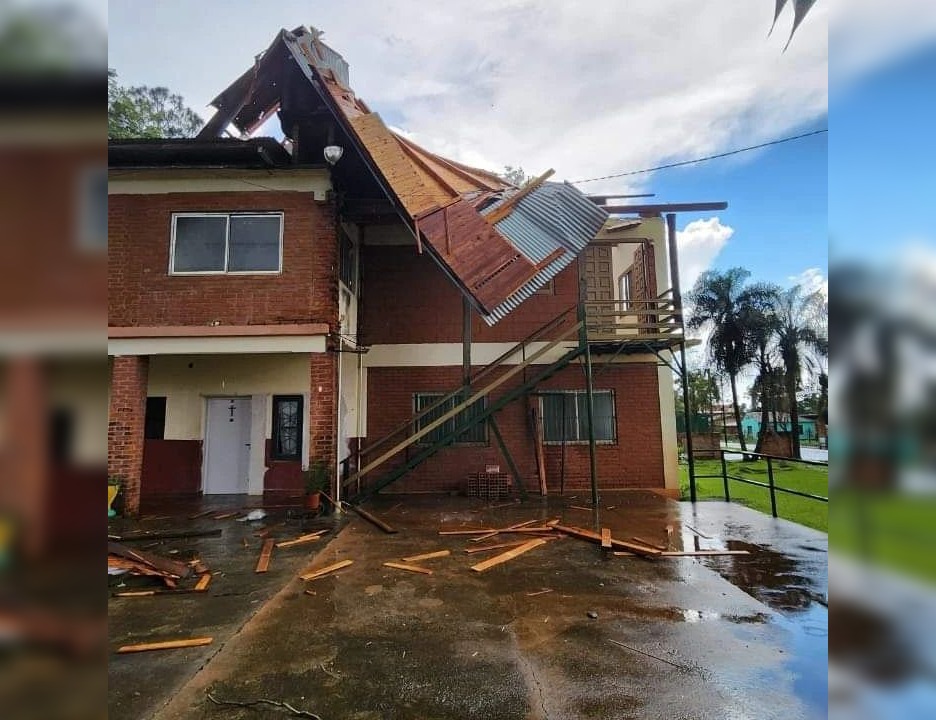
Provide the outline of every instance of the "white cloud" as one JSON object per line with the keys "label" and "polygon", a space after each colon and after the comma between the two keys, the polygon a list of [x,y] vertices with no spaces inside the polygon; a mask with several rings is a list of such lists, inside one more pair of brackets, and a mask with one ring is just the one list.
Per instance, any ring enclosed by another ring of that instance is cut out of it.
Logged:
{"label": "white cloud", "polygon": [[691,221],[683,230],[677,230],[677,243],[679,258],[681,289],[685,292],[692,288],[700,274],[710,267],[714,260],[735,232],[731,226],[723,225],[718,217]]}
{"label": "white cloud", "polygon": [[811,267],[796,275],[790,276],[788,278],[790,286],[800,285],[805,295],[820,291],[824,297],[828,298],[828,279],[824,272],[818,267]]}

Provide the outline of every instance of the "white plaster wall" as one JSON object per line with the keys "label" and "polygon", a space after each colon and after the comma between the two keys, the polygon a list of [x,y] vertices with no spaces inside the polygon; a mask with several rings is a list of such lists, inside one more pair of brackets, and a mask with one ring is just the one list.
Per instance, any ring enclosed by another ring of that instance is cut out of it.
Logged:
{"label": "white plaster wall", "polygon": [[669,367],[661,366],[658,369],[658,378],[663,457],[665,487],[675,489],[679,488],[677,436],[673,374]]}
{"label": "white plaster wall", "polygon": [[108,364],[104,359],[76,360],[53,364],[50,368],[48,376],[48,404],[50,408],[63,408],[71,415],[73,422],[73,443],[70,449],[72,461],[81,466],[101,466],[107,459],[107,429],[109,406],[109,375]]}

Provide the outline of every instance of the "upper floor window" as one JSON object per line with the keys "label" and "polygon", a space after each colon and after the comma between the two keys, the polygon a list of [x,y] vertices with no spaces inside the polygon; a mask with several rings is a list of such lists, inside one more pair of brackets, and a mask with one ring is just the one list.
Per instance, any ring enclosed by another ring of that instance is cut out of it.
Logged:
{"label": "upper floor window", "polygon": [[350,237],[343,229],[339,229],[339,240],[340,256],[339,273],[340,279],[350,291],[355,292],[356,266],[356,257],[355,246]]}
{"label": "upper floor window", "polygon": [[283,213],[176,213],[172,219],[172,238],[170,256],[170,273],[175,274],[268,273],[279,273],[282,269],[282,239]]}

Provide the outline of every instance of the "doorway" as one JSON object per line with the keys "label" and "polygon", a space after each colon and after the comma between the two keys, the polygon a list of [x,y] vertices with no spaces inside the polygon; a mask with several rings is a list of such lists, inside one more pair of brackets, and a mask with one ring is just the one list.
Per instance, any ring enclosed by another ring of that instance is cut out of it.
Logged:
{"label": "doorway", "polygon": [[251,397],[212,397],[206,399],[206,420],[203,486],[203,494],[246,494],[248,489],[251,419]]}

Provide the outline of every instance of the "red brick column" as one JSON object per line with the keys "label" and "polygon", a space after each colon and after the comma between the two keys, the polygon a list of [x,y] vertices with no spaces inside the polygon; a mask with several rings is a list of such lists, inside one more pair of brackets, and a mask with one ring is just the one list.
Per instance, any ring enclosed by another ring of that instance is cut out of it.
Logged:
{"label": "red brick column", "polygon": [[312,353],[310,359],[310,405],[309,412],[310,454],[310,463],[322,459],[334,471],[337,448],[337,385],[338,381],[337,368],[338,355],[334,352]]}
{"label": "red brick column", "polygon": [[139,512],[141,479],[143,456],[145,411],[148,380],[149,358],[145,356],[117,356],[112,361],[108,431],[108,475],[122,480],[125,514],[134,515]]}

